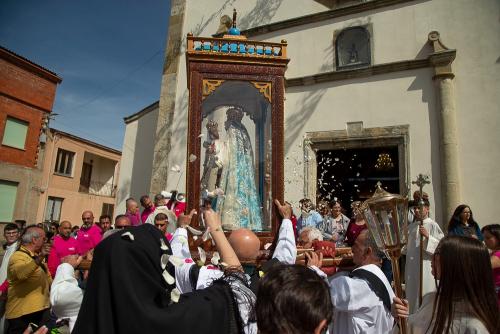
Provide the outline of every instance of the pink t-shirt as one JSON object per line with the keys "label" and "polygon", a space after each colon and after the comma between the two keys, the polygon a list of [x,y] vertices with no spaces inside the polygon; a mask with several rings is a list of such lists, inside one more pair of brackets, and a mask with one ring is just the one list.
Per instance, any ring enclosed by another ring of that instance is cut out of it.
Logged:
{"label": "pink t-shirt", "polygon": [[79,255],[84,255],[91,249],[95,248],[102,239],[101,230],[97,225],[93,224],[89,229],[86,229],[82,226],[77,233],[77,238],[76,236],[77,244],[77,250]]}
{"label": "pink t-shirt", "polygon": [[48,268],[53,278],[55,276],[57,269],[61,262],[61,259],[66,256],[78,254],[78,244],[76,239],[72,237],[65,239],[59,235],[54,236],[54,240],[51,251],[48,258]]}
{"label": "pink t-shirt", "polygon": [[150,214],[154,212],[155,210],[155,206],[152,206],[149,208],[144,209],[142,213],[141,214],[141,220],[143,224],[145,223]]}

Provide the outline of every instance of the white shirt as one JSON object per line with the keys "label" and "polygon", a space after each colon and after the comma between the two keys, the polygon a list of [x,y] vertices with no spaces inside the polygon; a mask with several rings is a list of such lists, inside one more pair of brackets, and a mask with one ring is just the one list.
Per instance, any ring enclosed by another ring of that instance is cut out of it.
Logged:
{"label": "white shirt", "polygon": [[62,319],[67,318],[69,319],[69,327],[71,332],[76,321],[83,298],[83,291],[78,287],[78,283],[74,275],[74,269],[69,263],[63,263],[58,266],[55,277],[52,284],[50,294],[50,301],[52,306],[52,310],[57,317]]}
{"label": "white shirt", "polygon": [[18,245],[18,241],[17,241],[12,244],[7,246],[6,245],[6,250],[4,255],[0,269],[0,284],[2,284],[7,278],[7,273],[8,265],[10,258],[12,255],[16,250]]}
{"label": "white shirt", "polygon": [[[187,230],[183,228],[177,228],[171,241],[172,252],[174,256],[184,259],[184,264],[175,268],[176,282],[177,289],[182,293],[192,292],[192,288],[189,276],[190,269],[195,264],[191,257],[187,240]],[[296,258],[297,252],[292,222],[288,219],[283,219],[278,236],[278,241],[272,257],[277,259],[284,264],[294,264]],[[254,295],[251,291],[231,282],[230,284],[236,300],[238,304],[239,313],[244,323],[244,330],[246,334],[257,334],[257,327],[256,323],[251,323],[247,320],[254,305],[254,301],[248,302],[248,294]],[[208,287],[215,280],[223,276],[223,272],[215,266],[208,265],[200,268],[196,289],[202,289]]]}
{"label": "white shirt", "polygon": [[[189,272],[192,266],[196,264],[192,260],[187,239],[187,230],[183,228],[177,228],[171,241],[172,252],[174,256],[184,259],[184,263],[181,267],[176,267],[175,271],[177,288],[181,293],[192,292],[191,283],[189,277]],[[278,236],[278,241],[272,257],[277,259],[284,264],[294,264],[297,256],[297,251],[292,222],[288,219],[283,219]],[[196,289],[206,288],[215,280],[223,276],[223,272],[216,267],[211,265],[201,267],[199,273]]]}
{"label": "white shirt", "polygon": [[[333,322],[330,326],[330,333],[337,334],[348,334],[353,333],[376,334],[388,333],[392,330],[394,323],[394,319],[390,311],[385,308],[383,302],[371,289],[366,281],[360,278],[350,278],[347,273],[342,273],[333,277],[330,282],[330,291],[334,308]],[[390,284],[384,274],[379,267],[373,264],[370,264],[357,268],[369,271],[381,279],[388,291],[391,302],[395,296]]]}
{"label": "white shirt", "polygon": [[[457,302],[455,305],[455,314],[452,323],[451,332],[455,334],[488,334],[489,332],[481,321],[473,316],[472,311],[466,311],[467,309],[463,303]],[[433,326],[428,327],[432,317],[433,307],[436,296],[436,292],[432,292],[423,296],[422,303],[420,307],[415,313],[410,315],[407,322],[409,331],[412,334],[424,334],[428,332],[432,332]],[[399,327],[395,326],[394,334],[399,333]]]}

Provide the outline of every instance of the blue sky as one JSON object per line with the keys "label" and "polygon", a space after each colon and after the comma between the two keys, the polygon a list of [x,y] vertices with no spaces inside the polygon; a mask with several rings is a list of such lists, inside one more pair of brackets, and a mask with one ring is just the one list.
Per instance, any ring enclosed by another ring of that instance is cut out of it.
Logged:
{"label": "blue sky", "polygon": [[101,144],[121,150],[125,128],[123,118],[138,111],[159,99],[161,78],[170,11],[170,0],[100,0],[0,0],[0,44],[5,47],[58,74],[63,80],[57,90],[53,113],[59,113],[51,123],[52,127],[95,141]]}

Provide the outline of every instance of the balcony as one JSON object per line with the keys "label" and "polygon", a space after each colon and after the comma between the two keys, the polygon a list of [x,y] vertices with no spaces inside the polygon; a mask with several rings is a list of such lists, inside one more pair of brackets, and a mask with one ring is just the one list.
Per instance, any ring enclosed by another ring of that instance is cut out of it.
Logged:
{"label": "balcony", "polygon": [[82,184],[82,181],[80,184],[79,188],[79,192],[84,193],[91,195],[114,197],[116,196],[116,191],[117,187],[118,186],[111,183],[104,183],[96,181],[91,181],[87,184]]}
{"label": "balcony", "polygon": [[115,178],[118,161],[113,160],[87,152],[85,152],[79,187],[79,192],[97,196],[116,197],[116,185]]}

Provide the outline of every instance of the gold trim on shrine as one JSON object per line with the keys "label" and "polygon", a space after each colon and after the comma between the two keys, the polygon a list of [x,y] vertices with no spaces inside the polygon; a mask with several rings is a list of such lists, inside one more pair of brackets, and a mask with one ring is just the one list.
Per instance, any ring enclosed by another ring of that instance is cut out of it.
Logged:
{"label": "gold trim on shrine", "polygon": [[202,98],[203,100],[207,97],[225,81],[226,80],[216,80],[204,79],[202,82]]}
{"label": "gold trim on shrine", "polygon": [[258,82],[252,81],[253,86],[271,103],[272,101],[272,84],[269,82]]}

